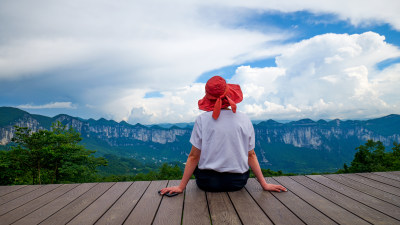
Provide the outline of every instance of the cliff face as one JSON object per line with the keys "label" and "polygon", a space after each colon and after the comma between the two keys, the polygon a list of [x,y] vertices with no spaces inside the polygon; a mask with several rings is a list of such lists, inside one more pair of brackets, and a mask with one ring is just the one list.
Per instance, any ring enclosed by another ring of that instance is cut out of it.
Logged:
{"label": "cliff face", "polygon": [[304,125],[300,126],[296,125],[284,125],[279,127],[275,126],[267,127],[255,127],[256,137],[267,143],[281,143],[298,147],[302,147],[320,150],[325,150],[329,151],[334,150],[334,147],[341,142],[345,144],[350,142],[353,143],[365,143],[367,140],[372,139],[376,141],[381,141],[386,146],[390,146],[395,141],[400,143],[400,128],[398,134],[384,135],[362,126],[319,126],[315,124],[311,124],[309,125]]}
{"label": "cliff face", "polygon": [[[72,127],[81,134],[82,138],[97,138],[107,142],[111,146],[118,146],[118,139],[124,139],[124,145],[129,145],[128,140],[133,140],[163,144],[175,142],[177,137],[191,132],[192,130],[175,128],[170,129],[158,128],[151,128],[140,125],[131,125],[124,122],[118,123],[114,121],[108,121],[104,119],[101,119],[97,121],[91,120],[86,121],[66,115],[60,115],[54,118],[54,122],[59,121],[68,127]],[[4,145],[10,142],[15,132],[14,126],[27,127],[34,132],[41,129],[50,129],[41,125],[39,121],[28,114],[26,114],[21,118],[20,118],[6,126],[0,127],[0,136],[1,144]]]}
{"label": "cliff face", "polygon": [[[256,152],[262,167],[298,173],[335,171],[353,159],[355,148],[365,143],[368,139],[379,140],[386,146],[391,146],[394,141],[400,142],[400,115],[390,115],[378,119],[362,121],[347,121],[335,120],[327,122],[323,120],[315,121],[307,119],[282,124],[272,120],[262,122],[254,126],[256,137]],[[30,114],[24,111],[12,108],[0,107],[0,144],[5,145],[10,142],[15,132],[14,126],[27,127],[34,131],[42,129],[49,129],[52,122],[59,121],[81,133],[84,142],[91,149],[97,150],[99,154],[110,153],[140,159],[150,159],[155,162],[185,161],[191,147],[189,140],[192,128],[172,127],[168,129],[155,126],[149,127],[138,124],[132,125],[125,122],[116,122],[103,119],[97,120],[90,119],[86,120],[66,115],[59,115],[52,118]]]}
{"label": "cliff face", "polygon": [[35,132],[41,129],[45,129],[37,120],[28,114],[26,114],[11,123],[9,125],[0,127],[0,143],[1,145],[5,145],[9,143],[13,137],[15,132],[15,128],[14,126],[24,127],[28,127],[30,129]]}
{"label": "cliff face", "polygon": [[[271,144],[279,143],[293,146],[313,149],[318,150],[332,151],[344,144],[353,143],[358,145],[364,143],[369,139],[382,141],[384,145],[389,146],[395,141],[400,143],[400,116],[392,115],[380,119],[365,121],[345,121],[335,120],[328,122],[321,120],[316,122],[308,119],[298,121],[284,124],[270,120],[254,126],[258,143]],[[131,125],[125,122],[118,123],[114,121],[110,121],[103,119],[97,120],[84,120],[66,115],[60,115],[53,118],[49,118],[52,122],[59,121],[66,125],[75,129],[81,134],[83,138],[94,138],[102,140],[106,142],[111,146],[125,146],[134,145],[131,141],[137,141],[162,144],[177,142],[177,137],[190,136],[191,129],[174,127],[167,129],[155,126],[151,127],[147,127],[139,124]],[[47,120],[47,126],[43,124],[42,119],[25,112],[22,116],[15,119],[7,124],[0,127],[0,144],[4,145],[10,142],[15,132],[14,126],[27,127],[34,131],[41,129],[49,129],[49,123]],[[380,127],[381,123],[391,124],[391,128],[385,130]]]}

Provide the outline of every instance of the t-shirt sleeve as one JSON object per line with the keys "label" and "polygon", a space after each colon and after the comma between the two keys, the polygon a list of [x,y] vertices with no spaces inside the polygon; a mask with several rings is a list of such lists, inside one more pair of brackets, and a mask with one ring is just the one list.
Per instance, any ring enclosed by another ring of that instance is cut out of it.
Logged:
{"label": "t-shirt sleeve", "polygon": [[249,126],[250,131],[249,142],[248,151],[250,151],[254,149],[255,147],[255,133],[253,125],[251,122],[251,120]]}
{"label": "t-shirt sleeve", "polygon": [[192,145],[200,150],[202,149],[202,130],[200,118],[198,117],[195,122],[191,135],[190,142]]}

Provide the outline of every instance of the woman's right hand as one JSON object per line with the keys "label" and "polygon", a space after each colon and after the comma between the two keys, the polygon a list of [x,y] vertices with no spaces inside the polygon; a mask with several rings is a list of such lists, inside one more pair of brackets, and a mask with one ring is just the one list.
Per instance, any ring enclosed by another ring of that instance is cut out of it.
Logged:
{"label": "woman's right hand", "polygon": [[171,186],[173,187],[168,187],[161,189],[161,193],[159,194],[163,195],[167,193],[171,194],[174,193],[182,193],[183,191],[183,189],[178,186]]}

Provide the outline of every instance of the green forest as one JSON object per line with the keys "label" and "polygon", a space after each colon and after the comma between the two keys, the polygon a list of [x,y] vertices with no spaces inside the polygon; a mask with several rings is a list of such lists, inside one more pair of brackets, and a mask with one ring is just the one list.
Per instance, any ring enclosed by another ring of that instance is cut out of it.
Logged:
{"label": "green forest", "polygon": [[[15,136],[12,140],[12,145],[6,148],[0,149],[0,185],[69,183],[126,181],[149,180],[162,180],[181,179],[185,165],[180,162],[163,163],[160,167],[152,163],[143,163],[133,158],[121,157],[111,154],[106,154],[101,157],[95,157],[95,151],[87,149],[80,143],[82,139],[79,133],[58,122],[51,125],[51,130],[41,130],[34,132],[25,127],[15,127],[16,131]],[[349,166],[345,164],[337,173],[371,172],[400,170],[400,147],[399,143],[393,143],[394,148],[386,152],[385,146],[379,141],[368,140],[365,144],[358,147],[353,160]],[[264,176],[275,176],[294,175],[268,169],[262,169]],[[251,177],[255,176],[251,172]]]}
{"label": "green forest", "polygon": [[365,144],[360,146],[356,148],[357,152],[355,153],[354,158],[350,166],[344,164],[344,168],[340,170],[336,173],[350,173],[371,172],[392,171],[396,171],[400,170],[400,144],[395,142],[393,144],[392,151],[386,151],[385,147],[382,142],[378,141],[368,140]]}

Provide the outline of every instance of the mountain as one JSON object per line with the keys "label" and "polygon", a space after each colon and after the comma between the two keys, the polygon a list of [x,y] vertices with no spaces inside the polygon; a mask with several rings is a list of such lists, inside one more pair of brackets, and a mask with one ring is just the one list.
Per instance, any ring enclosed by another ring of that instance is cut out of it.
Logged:
{"label": "mountain", "polygon": [[369,139],[382,142],[389,150],[394,141],[400,142],[400,115],[390,115],[381,118],[363,121],[355,120],[342,121],[338,119],[327,122],[323,120],[315,121],[308,119],[301,120],[283,124],[271,120],[263,122],[255,126],[256,138],[258,151],[262,157],[263,165],[276,170],[279,169],[285,171],[306,173],[319,172],[332,172],[343,167],[343,163],[347,163],[351,162],[356,151],[355,148],[363,144]]}
{"label": "mountain", "polygon": [[80,133],[83,139],[81,143],[89,149],[96,150],[98,155],[109,154],[114,154],[127,157],[133,157],[145,161],[162,163],[161,162],[178,160],[183,161],[186,159],[191,146],[188,141],[191,133],[191,128],[180,128],[176,126],[167,129],[157,126],[148,127],[140,124],[132,125],[123,121],[119,123],[112,120],[107,120],[102,118],[98,120],[90,119],[87,120],[63,114],[52,117],[30,114],[20,109],[9,107],[0,107],[0,145],[6,145],[10,143],[15,131],[14,126],[27,127],[34,131],[42,129],[49,129],[53,122],[59,121],[68,127],[72,127]]}
{"label": "mountain", "polygon": [[[262,167],[287,172],[303,173],[322,172],[331,172],[336,170],[352,160],[357,147],[364,143],[369,139],[382,141],[385,146],[390,147],[394,141],[400,142],[400,115],[389,115],[381,118],[362,121],[358,120],[351,120],[343,121],[338,119],[330,121],[321,120],[315,121],[308,119],[283,123],[272,120],[262,121],[254,126],[256,137],[256,152]],[[163,162],[178,161],[185,162],[191,147],[189,141],[191,130],[190,126],[169,126],[165,128],[157,125],[151,126],[146,126],[139,124],[132,125],[123,121],[119,123],[112,120],[101,119],[97,120],[91,119],[87,120],[63,114],[52,117],[30,114],[22,110],[10,107],[0,107],[0,145],[8,145],[15,132],[14,125],[28,127],[34,131],[41,129],[49,129],[52,123],[58,121],[79,131],[83,138],[82,142],[88,149],[97,150],[97,155],[111,154],[138,159],[143,162],[161,163]]]}

